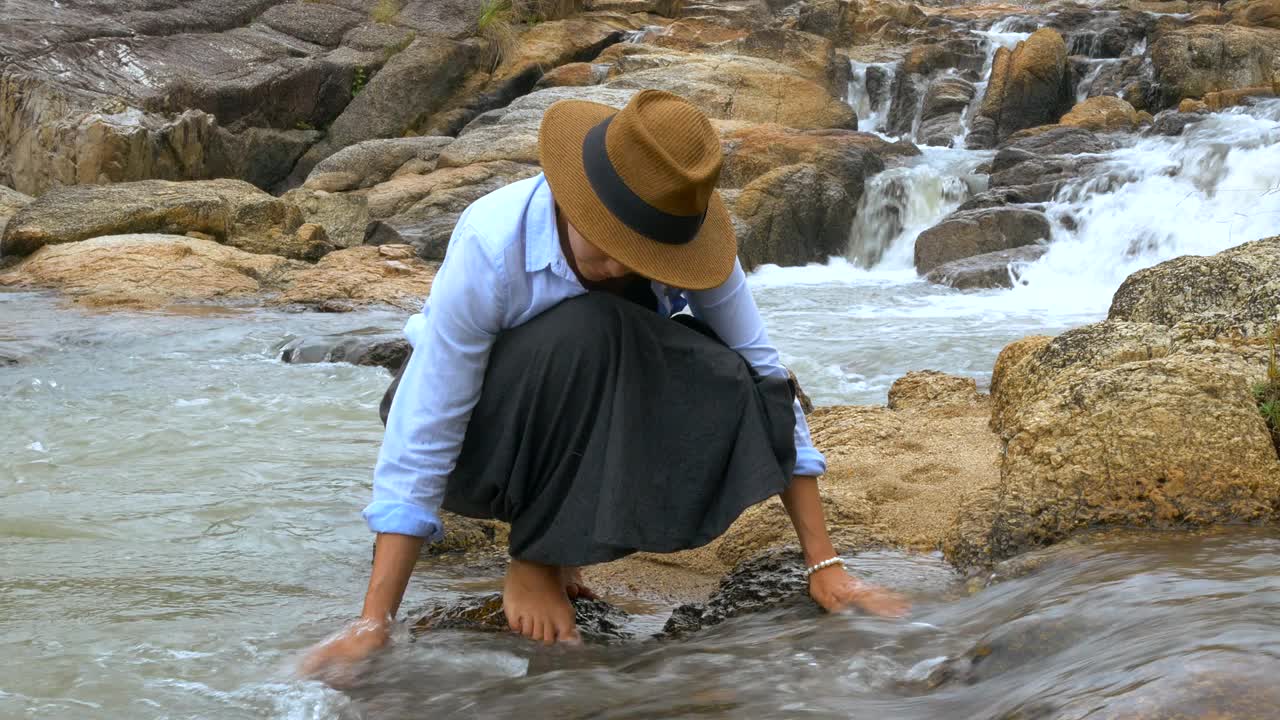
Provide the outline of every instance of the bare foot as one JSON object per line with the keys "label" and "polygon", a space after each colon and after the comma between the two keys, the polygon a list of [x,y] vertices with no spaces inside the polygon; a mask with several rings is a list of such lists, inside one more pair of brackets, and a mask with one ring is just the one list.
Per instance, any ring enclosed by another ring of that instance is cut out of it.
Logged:
{"label": "bare foot", "polygon": [[512,558],[504,581],[503,602],[504,612],[512,629],[531,639],[549,645],[559,642],[574,644],[581,642],[575,623],[575,614],[566,591],[560,567],[524,561]]}
{"label": "bare foot", "polygon": [[564,566],[560,568],[562,582],[565,592],[570,599],[595,599],[599,596],[586,585],[582,577],[581,569],[577,567]]}

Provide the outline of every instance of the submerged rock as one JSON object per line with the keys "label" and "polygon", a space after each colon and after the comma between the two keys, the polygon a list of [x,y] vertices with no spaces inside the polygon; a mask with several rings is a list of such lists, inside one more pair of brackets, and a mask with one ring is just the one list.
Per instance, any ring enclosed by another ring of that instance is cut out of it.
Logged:
{"label": "submerged rock", "polygon": [[1024,267],[1043,256],[1048,250],[1047,245],[1036,244],[978,255],[942,264],[927,273],[925,278],[930,282],[959,289],[1011,288],[1015,284],[1010,270]]}
{"label": "submerged rock", "polygon": [[[458,630],[488,632],[512,632],[504,613],[501,594],[493,593],[488,595],[469,597],[450,604],[435,606],[419,612],[420,618],[413,623],[411,633],[417,635],[436,630]],[[585,642],[603,644],[625,641],[636,639],[634,633],[626,628],[631,618],[626,612],[601,600],[578,599],[571,601],[574,607],[577,626]]]}
{"label": "submerged rock", "polygon": [[394,372],[398,369],[410,352],[411,347],[402,334],[370,329],[332,335],[299,337],[280,347],[280,360],[290,364],[331,363],[345,363],[364,366],[380,366]]}
{"label": "submerged rock", "polygon": [[987,253],[1030,245],[1048,240],[1050,236],[1049,222],[1041,212],[1020,208],[988,208],[954,213],[935,226],[921,233],[915,244],[915,266],[918,272],[926,273],[946,263]]}
{"label": "submerged rock", "polygon": [[734,617],[809,601],[807,593],[808,583],[803,573],[804,565],[802,556],[795,549],[779,549],[766,552],[737,566],[722,582],[706,603],[683,605],[675,609],[662,630],[665,638],[679,638],[714,626]]}
{"label": "submerged rock", "polygon": [[26,255],[45,245],[72,243],[94,237],[146,233],[174,234],[201,233],[227,245],[251,252],[306,257],[312,251],[294,235],[303,221],[302,213],[293,205],[272,196],[241,180],[218,180],[183,182],[149,180],[103,186],[88,185],[65,187],[48,192],[18,211],[10,220],[0,241],[0,253]]}

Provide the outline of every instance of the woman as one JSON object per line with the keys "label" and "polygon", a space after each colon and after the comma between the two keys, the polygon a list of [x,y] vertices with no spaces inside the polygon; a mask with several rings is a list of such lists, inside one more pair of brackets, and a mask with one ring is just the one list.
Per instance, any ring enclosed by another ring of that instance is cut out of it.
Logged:
{"label": "woman", "polygon": [[546,644],[578,641],[570,597],[585,592],[577,567],[612,560],[637,551],[670,552],[703,545],[723,533],[745,508],[779,493],[799,536],[813,599],[829,611],[852,605],[877,614],[900,615],[906,607],[899,595],[853,580],[840,562],[827,535],[815,478],[826,470],[736,260],[736,242],[728,212],[714,189],[723,161],[718,138],[706,117],[682,99],[660,91],[642,91],[621,111],[589,102],[561,101],[547,110],[539,133],[544,175],[512,184],[475,202],[460,218],[423,313],[410,319],[405,331],[414,349],[383,404],[386,432],[365,517],[377,537],[372,574],[360,621],[311,652],[303,667],[312,673],[340,670],[383,647],[422,543],[442,536],[438,508],[473,517],[495,518],[511,523],[510,564],[502,594],[510,628]]}

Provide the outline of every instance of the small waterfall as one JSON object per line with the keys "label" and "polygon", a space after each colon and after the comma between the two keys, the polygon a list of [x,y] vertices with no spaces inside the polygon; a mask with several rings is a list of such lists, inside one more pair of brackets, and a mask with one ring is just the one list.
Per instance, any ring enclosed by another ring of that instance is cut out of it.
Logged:
{"label": "small waterfall", "polygon": [[978,165],[991,157],[991,153],[924,147],[921,156],[901,166],[884,171],[869,180],[860,202],[850,234],[850,242],[846,255],[851,262],[861,267],[891,270],[914,268],[914,242],[919,233],[937,223],[975,193],[985,189],[985,176],[974,174]]}
{"label": "small waterfall", "polygon": [[663,34],[666,30],[664,26],[649,25],[636,30],[626,31],[623,35],[623,42],[634,44],[645,42]]}
{"label": "small waterfall", "polygon": [[1124,62],[1124,59],[1097,59],[1088,61],[1089,71],[1078,83],[1076,89],[1076,103],[1081,102],[1094,95],[1093,89],[1100,75],[1109,68]]}
{"label": "small waterfall", "polygon": [[851,73],[848,88],[848,102],[855,110],[859,119],[859,129],[869,132],[884,132],[892,102],[892,90],[896,68],[895,63],[866,63],[850,60]]}
{"label": "small waterfall", "polygon": [[1176,138],[1160,137],[1144,138],[1131,147],[1115,151],[1088,176],[1065,186],[1047,211],[1054,223],[1054,238],[1048,253],[1020,276],[1026,285],[1013,291],[1038,296],[1040,301],[1078,306],[1103,304],[1130,273],[1180,255],[1210,255],[1244,242],[1280,234],[1280,99],[1207,117]]}

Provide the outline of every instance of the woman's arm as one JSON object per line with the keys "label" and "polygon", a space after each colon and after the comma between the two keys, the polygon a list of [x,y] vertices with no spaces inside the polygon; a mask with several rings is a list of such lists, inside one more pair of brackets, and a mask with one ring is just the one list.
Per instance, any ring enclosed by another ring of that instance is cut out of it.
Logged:
{"label": "woman's arm", "polygon": [[[864,583],[851,576],[840,563],[812,573],[809,580],[810,596],[827,611],[836,611],[853,605],[872,614],[897,617],[905,614],[909,605],[904,597],[881,587]],[[786,490],[781,494],[781,498],[794,526],[801,545],[806,568],[837,556],[828,534],[816,478],[796,475]]]}

